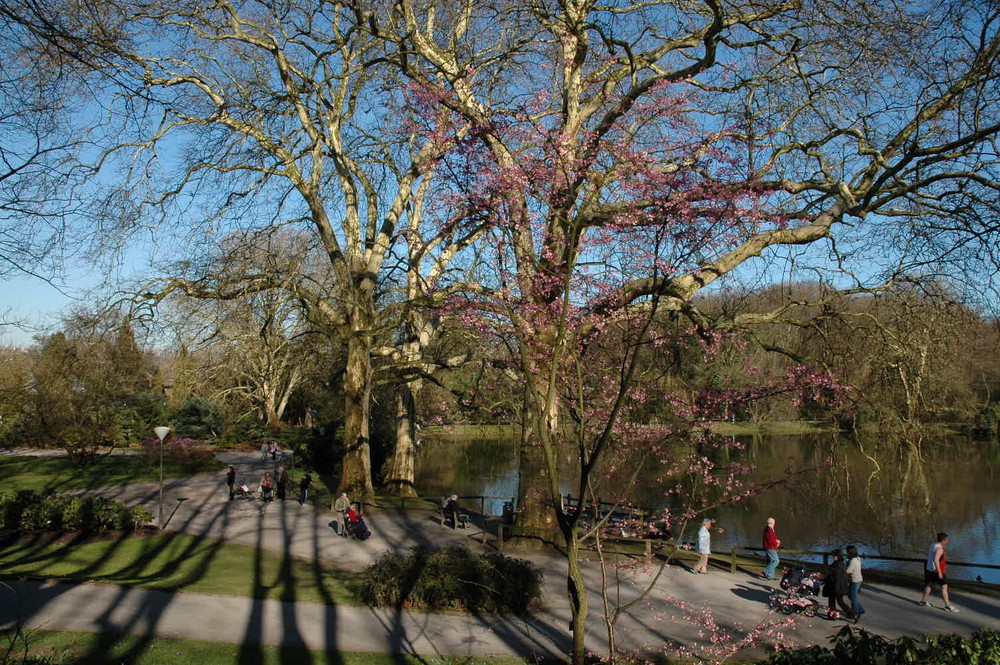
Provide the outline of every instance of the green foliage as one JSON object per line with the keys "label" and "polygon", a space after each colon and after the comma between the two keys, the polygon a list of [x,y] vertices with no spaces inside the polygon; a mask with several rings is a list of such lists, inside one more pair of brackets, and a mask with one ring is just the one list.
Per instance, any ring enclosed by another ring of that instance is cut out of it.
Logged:
{"label": "green foliage", "polygon": [[[219,440],[218,445],[228,448],[234,448],[245,442],[258,441],[269,435],[266,426],[260,419],[255,416],[247,416],[238,419],[228,427]],[[276,440],[281,437],[275,436]]]}
{"label": "green foliage", "polygon": [[14,492],[0,492],[0,530],[11,531],[19,529],[20,525],[21,516],[24,511],[25,507],[31,503],[37,495],[34,491],[21,490]]}
{"label": "green foliage", "polygon": [[67,530],[76,531],[85,531],[88,525],[93,523],[93,502],[81,497],[72,497],[64,508],[63,515],[63,525]]}
{"label": "green foliage", "polygon": [[360,597],[367,603],[374,606],[417,607],[431,609],[461,609],[472,612],[524,614],[541,596],[542,573],[530,563],[496,553],[477,555],[464,548],[457,547],[435,550],[416,546],[407,553],[385,552],[367,570]]}
{"label": "green foliage", "polygon": [[855,665],[986,665],[1000,662],[1000,633],[983,627],[968,637],[954,634],[938,636],[925,636],[920,638],[904,637],[894,640],[889,640],[879,635],[845,626],[834,638],[832,649],[816,646],[794,650],[783,650],[773,653],[768,661],[768,665],[830,665],[842,663],[851,663]]}
{"label": "green foliage", "polygon": [[130,509],[119,502],[101,497],[70,497],[63,495],[44,496],[34,491],[27,490],[13,493],[5,492],[0,493],[0,530],[18,532],[58,531],[63,529],[97,534],[109,531],[132,531],[151,521],[151,515],[145,507],[137,506]]}
{"label": "green foliage", "polygon": [[988,406],[982,410],[976,419],[974,431],[977,436],[989,439],[995,439],[1000,437],[1000,402]]}
{"label": "green foliage", "polygon": [[217,437],[223,428],[223,419],[218,405],[202,397],[189,397],[178,411],[175,418],[175,431],[178,436],[194,439],[207,439]]}
{"label": "green foliage", "polygon": [[41,531],[57,531],[63,529],[64,511],[69,499],[59,495],[46,497],[40,500],[32,500],[25,505],[20,518],[20,531],[30,532]]}
{"label": "green foliage", "polygon": [[31,356],[30,380],[22,382],[17,424],[5,437],[9,443],[20,445],[63,445],[75,459],[85,462],[92,458],[93,448],[100,446],[122,446],[139,441],[149,426],[148,418],[159,408],[157,396],[151,395],[143,354],[136,344],[129,324],[100,314],[86,315],[80,314],[66,321],[66,330],[45,338]]}
{"label": "green foliage", "polygon": [[299,468],[310,468],[325,473],[333,473],[343,453],[343,422],[333,422],[310,430],[293,430],[288,432],[283,441],[292,448],[295,466]]}
{"label": "green foliage", "polygon": [[133,525],[133,528],[138,528],[152,522],[152,514],[145,506],[137,505],[129,509],[126,518],[128,524]]}

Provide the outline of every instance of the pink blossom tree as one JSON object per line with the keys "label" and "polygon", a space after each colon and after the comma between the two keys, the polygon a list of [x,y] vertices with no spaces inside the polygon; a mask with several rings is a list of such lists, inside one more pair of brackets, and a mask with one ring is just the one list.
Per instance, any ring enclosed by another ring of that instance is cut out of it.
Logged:
{"label": "pink blossom tree", "polygon": [[[734,398],[672,391],[669,399],[682,426],[646,435],[630,421],[630,410],[643,399],[635,384],[640,350],[653,343],[671,318],[683,318],[707,341],[722,330],[777,320],[794,308],[789,304],[770,313],[713,320],[697,308],[696,295],[721,279],[767,278],[767,259],[784,256],[819,272],[837,271],[854,289],[885,285],[914,266],[945,265],[959,255],[938,251],[956,237],[982,248],[995,231],[971,210],[987,210],[997,201],[996,156],[992,146],[1000,125],[988,88],[995,85],[1000,38],[996,13],[955,2],[926,7],[921,2],[723,2],[600,4],[585,0],[556,3],[425,3],[401,0],[390,13],[368,12],[365,23],[379,36],[398,45],[400,71],[466,122],[482,148],[469,156],[473,181],[462,186],[469,217],[489,219],[493,274],[465,296],[480,325],[510,338],[524,383],[520,537],[548,540],[557,532],[567,553],[575,663],[583,662],[587,592],[580,569],[580,514],[558,510],[563,443],[575,451],[575,492],[582,498],[604,464],[635,442],[663,460],[701,414]],[[825,382],[798,369],[787,389]],[[732,499],[741,490],[722,483]]]}

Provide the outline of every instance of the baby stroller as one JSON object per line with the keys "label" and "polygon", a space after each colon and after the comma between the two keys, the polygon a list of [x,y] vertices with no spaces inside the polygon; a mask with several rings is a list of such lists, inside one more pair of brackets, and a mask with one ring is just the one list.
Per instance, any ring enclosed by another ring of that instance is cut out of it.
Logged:
{"label": "baby stroller", "polygon": [[252,501],[256,498],[254,494],[246,484],[241,484],[234,492],[234,499],[238,501]]}
{"label": "baby stroller", "polygon": [[349,519],[346,520],[346,527],[347,535],[354,539],[363,541],[368,539],[372,535],[363,518],[359,515],[356,521]]}
{"label": "baby stroller", "polygon": [[785,614],[798,613],[809,617],[816,616],[819,604],[815,597],[819,594],[821,586],[820,581],[816,575],[806,576],[804,568],[797,566],[790,569],[784,574],[779,583],[781,590],[774,591],[769,597],[769,605]]}

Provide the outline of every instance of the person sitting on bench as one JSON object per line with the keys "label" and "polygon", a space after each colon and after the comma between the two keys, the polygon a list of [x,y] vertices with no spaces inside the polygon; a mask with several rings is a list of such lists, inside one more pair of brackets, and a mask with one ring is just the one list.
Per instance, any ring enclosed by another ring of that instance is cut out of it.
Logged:
{"label": "person sitting on bench", "polygon": [[442,510],[442,526],[445,522],[450,520],[452,528],[466,528],[468,525],[468,515],[462,512],[457,500],[457,495],[450,495],[445,501]]}

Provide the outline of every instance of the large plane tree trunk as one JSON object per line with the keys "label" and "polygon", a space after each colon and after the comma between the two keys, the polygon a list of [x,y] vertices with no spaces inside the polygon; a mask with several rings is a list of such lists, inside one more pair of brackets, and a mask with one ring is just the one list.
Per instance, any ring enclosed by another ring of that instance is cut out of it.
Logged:
{"label": "large plane tree trunk", "polygon": [[416,397],[422,387],[422,380],[401,383],[398,388],[396,400],[396,417],[395,421],[396,443],[392,463],[386,483],[389,491],[399,496],[416,497],[417,493],[415,484],[416,432]]}
{"label": "large plane tree trunk", "polygon": [[348,493],[352,500],[370,500],[374,495],[371,468],[370,445],[370,406],[372,379],[370,326],[367,317],[356,312],[352,333],[347,341],[347,358],[344,382],[345,411],[344,444],[345,450],[342,467],[342,476],[339,491]]}

